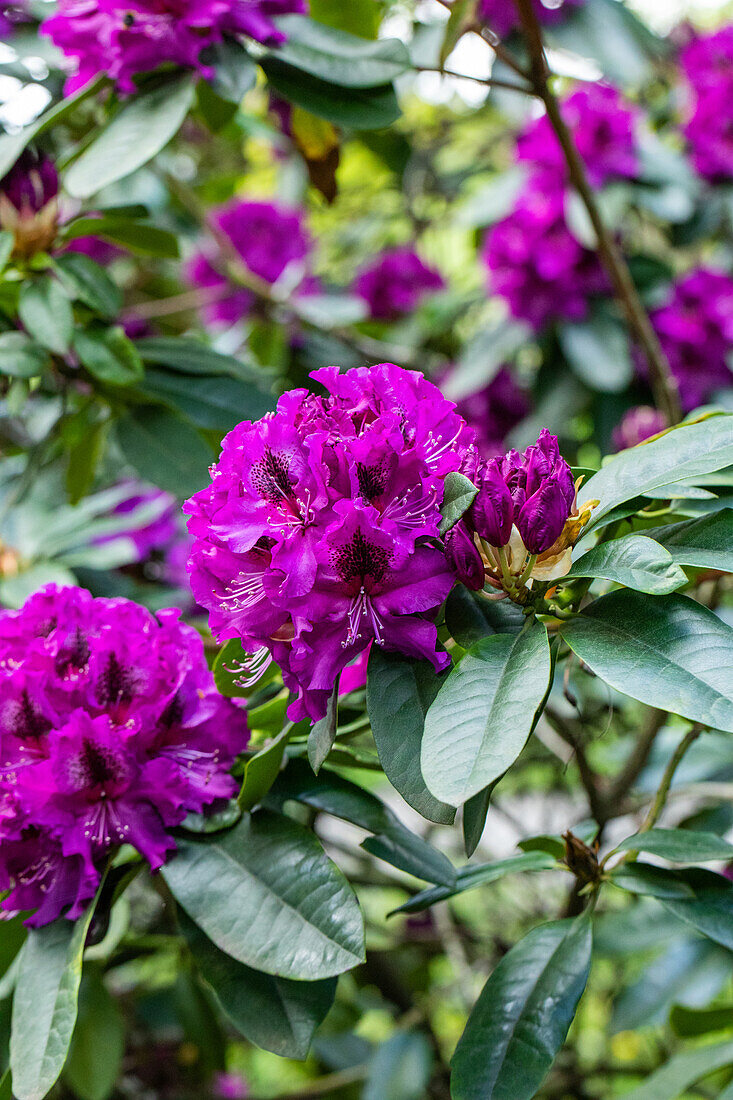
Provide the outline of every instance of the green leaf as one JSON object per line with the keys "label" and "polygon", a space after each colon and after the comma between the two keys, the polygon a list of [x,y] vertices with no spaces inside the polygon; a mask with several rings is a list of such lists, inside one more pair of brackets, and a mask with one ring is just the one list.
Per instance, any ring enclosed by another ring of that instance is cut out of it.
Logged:
{"label": "green leaf", "polygon": [[281,767],[284,753],[292,730],[288,725],[269,745],[258,752],[247,762],[238,801],[239,807],[244,811],[249,811],[263,801],[276,779]]}
{"label": "green leaf", "polygon": [[95,906],[93,902],[84,915],[75,922],[60,919],[41,928],[29,930],[20,958],[20,966],[13,1004],[10,1056],[14,1095],[20,1100],[43,1100],[59,1076],[67,1056],[77,1016],[77,1001],[81,974],[83,949]]}
{"label": "green leaf", "polygon": [[680,877],[679,873],[660,866],[639,862],[621,863],[611,871],[610,879],[614,884],[632,893],[666,900],[680,898],[691,898],[694,894],[686,881]]}
{"label": "green leaf", "polygon": [[397,913],[403,912],[410,913],[417,912],[469,890],[498,880],[511,873],[551,870],[556,867],[555,859],[543,852],[534,851],[485,864],[461,868],[458,872],[454,886],[436,886],[418,893],[392,912]]}
{"label": "green leaf", "polygon": [[[0,178],[4,177],[30,142],[42,132],[71,115],[80,103],[96,94],[105,82],[101,76],[90,81],[73,95],[64,98],[17,133],[0,135]],[[36,44],[40,40],[36,37]]]}
{"label": "green leaf", "polygon": [[204,54],[204,61],[215,69],[213,88],[217,95],[233,104],[238,105],[246,93],[255,85],[257,78],[257,66],[240,42],[227,37],[221,42],[208,47]]}
{"label": "green leaf", "polygon": [[13,1100],[13,1094],[11,1076],[9,1069],[0,1078],[0,1100]]}
{"label": "green leaf", "polygon": [[87,198],[142,167],[167,145],[180,128],[193,103],[195,82],[189,73],[177,76],[125,100],[101,132],[71,165],[64,178],[65,189],[74,197]]}
{"label": "green leaf", "polygon": [[73,298],[82,302],[105,319],[114,319],[122,306],[122,296],[119,289],[104,271],[102,267],[83,254],[71,252],[53,259],[53,265],[62,283]]}
{"label": "green leaf", "polygon": [[174,233],[153,225],[116,216],[104,216],[102,217],[83,217],[76,220],[69,225],[64,235],[65,241],[72,241],[79,237],[90,235],[104,239],[125,247],[135,253],[173,259],[179,258],[180,254],[178,239]]}
{"label": "green leaf", "polygon": [[698,932],[729,950],[733,950],[733,884],[727,878],[704,869],[694,868],[672,871],[664,868],[642,863],[632,863],[613,870],[610,880],[633,893],[657,897],[673,915],[691,926]]}
{"label": "green leaf", "polygon": [[587,552],[575,562],[564,580],[580,577],[604,578],[642,592],[653,594],[667,594],[687,583],[687,578],[683,570],[674,562],[671,553],[651,538],[644,535],[630,535],[623,538],[598,545]]}
{"label": "green leaf", "polygon": [[686,1037],[703,1035],[718,1031],[730,1031],[733,1015],[733,1002],[725,1006],[705,1009],[693,1008],[682,1005],[676,1005],[672,1008],[669,1019],[670,1025],[675,1034]]}
{"label": "green leaf", "polygon": [[517,845],[523,852],[538,851],[543,852],[550,855],[558,861],[563,859],[565,855],[565,844],[561,837],[547,834],[542,834],[519,841]]}
{"label": "green leaf", "polygon": [[14,234],[8,230],[4,230],[0,232],[0,273],[4,270],[12,254],[14,246]]}
{"label": "green leaf", "polygon": [[587,981],[591,961],[592,935],[590,919],[585,915],[574,921],[558,921],[535,928],[500,961],[485,986],[471,1014],[452,1061],[451,1094],[455,1100],[529,1100],[536,1094],[564,1041]]}
{"label": "green leaf", "polygon": [[666,484],[693,480],[697,476],[714,472],[733,464],[733,416],[725,414],[708,417],[698,422],[680,425],[658,439],[623,452],[610,461],[581,487],[578,496],[580,507],[593,498],[601,502],[592,514],[590,526],[618,505]]}
{"label": "green leaf", "polygon": [[164,409],[141,407],[130,410],[116,424],[117,439],[125,457],[143,478],[180,497],[189,497],[208,482],[208,468],[212,458],[211,450],[194,428]]}
{"label": "green leaf", "polygon": [[391,125],[400,115],[400,109],[394,89],[391,84],[370,88],[347,88],[312,76],[284,63],[273,56],[262,61],[262,66],[272,87],[285,98],[313,114],[323,117],[337,125],[358,130],[381,129]]}
{"label": "green leaf", "polygon": [[24,333],[16,331],[0,333],[0,375],[4,375],[17,378],[30,378],[42,374],[48,363],[48,353],[42,348],[36,344]]}
{"label": "green leaf", "polygon": [[278,27],[286,34],[286,41],[279,45],[275,55],[279,60],[320,79],[324,78],[335,85],[352,88],[369,88],[387,84],[411,68],[410,57],[406,47],[400,40],[387,38],[370,41],[299,15],[288,15],[276,20]]}
{"label": "green leaf", "polygon": [[246,678],[246,667],[251,655],[245,651],[239,639],[232,639],[224,644],[214,660],[213,671],[216,687],[221,694],[231,698],[247,697],[278,677],[279,669],[277,665],[271,662],[256,682],[247,687],[243,685],[243,677]]}
{"label": "green leaf", "polygon": [[484,831],[492,795],[502,776],[500,776],[485,788],[469,799],[464,804],[462,826],[465,853],[468,859],[472,856],[479,844]]}
{"label": "green leaf", "polygon": [[438,799],[457,806],[482,790],[506,771],[520,753],[531,732],[537,712],[545,696],[551,672],[549,643],[544,625],[537,622],[519,635],[493,635],[476,643],[451,672],[427,713],[421,753],[421,767],[427,786]]}
{"label": "green leaf", "polygon": [[74,350],[85,368],[97,381],[116,386],[128,386],[140,380],[144,374],[143,366],[134,345],[128,338],[121,327],[117,326],[106,328],[94,326],[83,329],[78,329],[74,335],[73,344]]}
{"label": "green leaf", "polygon": [[374,4],[374,0],[351,0],[347,6],[341,0],[311,0],[309,7],[312,18],[321,23],[357,34],[365,38],[373,39],[377,37],[381,17],[381,13],[378,6]]}
{"label": "green leaf", "polygon": [[137,389],[148,398],[160,401],[187,417],[199,427],[224,432],[230,430],[244,419],[256,421],[272,409],[273,399],[253,384],[223,375],[205,377],[197,375],[187,375],[153,368],[146,371],[144,381]]}
{"label": "green leaf", "polygon": [[647,597],[629,590],[621,590],[595,600],[580,616],[564,625],[561,632],[568,645],[594,672],[618,691],[648,704],[718,729],[733,732],[733,630],[711,611],[687,597],[678,595]]}
{"label": "green leaf", "polygon": [[667,549],[676,563],[685,566],[733,571],[733,509],[725,508],[718,512],[690,521],[652,529],[645,532],[647,536],[654,539]]}
{"label": "green leaf", "polygon": [[177,919],[204,981],[211,987],[220,1006],[235,1028],[251,1042],[282,1057],[303,1060],[307,1055],[314,1032],[325,1017],[334,999],[338,979],[328,978],[318,981],[293,981],[263,973],[246,966],[222,951],[180,910]]}
{"label": "green leaf", "polygon": [[125,1027],[121,1011],[116,1001],[109,993],[99,972],[94,971],[82,980],[79,998],[79,1012],[63,1076],[66,1083],[80,1100],[104,1100],[111,1095],[121,1066],[125,1043]]}
{"label": "green leaf", "polygon": [[599,314],[587,321],[559,326],[558,334],[560,343],[564,354],[576,375],[592,389],[605,393],[621,392],[628,386],[634,375],[634,371],[628,337],[623,327],[611,318]]}
{"label": "green leaf", "polygon": [[461,585],[456,585],[449,594],[445,609],[446,625],[451,635],[462,648],[467,649],[488,635],[497,634],[518,634],[527,621],[520,606],[508,600],[497,602],[482,598]]}
{"label": "green leaf", "polygon": [[316,776],[320,770],[336,740],[338,721],[338,677],[328,702],[326,715],[314,724],[308,737],[307,748],[308,760]]}
{"label": "green leaf", "polygon": [[628,837],[617,846],[615,851],[645,851],[673,862],[690,863],[733,859],[733,845],[713,833],[701,832],[690,829],[667,829],[657,828]]}
{"label": "green leaf", "polygon": [[280,775],[270,795],[281,805],[292,799],[355,824],[373,834],[377,842],[377,849],[371,840],[365,840],[362,846],[393,865],[420,879],[452,886],[456,877],[455,868],[446,857],[404,826],[399,820],[377,797],[332,771],[323,768],[317,777],[304,761],[292,760]]}
{"label": "green leaf", "polygon": [[235,358],[217,351],[200,341],[185,337],[146,337],[137,341],[136,346],[141,358],[147,363],[161,364],[185,375],[225,375],[251,382],[257,377],[254,369]]}
{"label": "green leaf", "polygon": [[103,421],[89,427],[84,435],[70,450],[65,482],[70,504],[75,505],[92,490],[98,465],[104,450],[107,428],[107,423]]}
{"label": "green leaf", "polygon": [[439,677],[428,662],[407,659],[374,646],[369,659],[367,682],[367,708],[380,761],[388,779],[409,805],[429,820],[449,825],[454,821],[455,809],[437,799],[429,792],[420,770],[420,751],[426,714],[445,677]]}
{"label": "green leaf", "polygon": [[[27,935],[27,931],[22,922],[22,917],[18,916],[3,921],[3,934],[0,938],[0,977],[5,975],[16,958],[24,943]],[[4,994],[0,994],[1,999]]]}
{"label": "green leaf", "polygon": [[44,347],[57,354],[64,355],[68,352],[73,330],[73,316],[70,302],[66,294],[57,280],[47,274],[23,284],[20,294],[18,308],[20,320],[31,337]]}
{"label": "green leaf", "polygon": [[238,961],[272,975],[303,980],[313,980],[333,976],[364,961],[363,923],[357,900],[343,875],[327,857],[313,833],[285,817],[265,811],[243,818],[234,829],[202,841],[179,840],[177,856],[161,871],[175,898],[217,947]]}
{"label": "green leaf", "polygon": [[723,1043],[704,1046],[675,1055],[660,1069],[655,1072],[641,1085],[623,1094],[623,1100],[676,1100],[698,1081],[717,1070],[733,1064],[733,1039]]}
{"label": "green leaf", "polygon": [[444,482],[444,494],[441,509],[441,520],[439,531],[442,537],[458,522],[471,505],[478,492],[478,488],[466,477],[460,473],[451,471],[447,475]]}
{"label": "green leaf", "polygon": [[372,1059],[361,1100],[424,1100],[430,1080],[433,1063],[433,1053],[426,1037],[418,1033],[398,1031],[379,1046]]}

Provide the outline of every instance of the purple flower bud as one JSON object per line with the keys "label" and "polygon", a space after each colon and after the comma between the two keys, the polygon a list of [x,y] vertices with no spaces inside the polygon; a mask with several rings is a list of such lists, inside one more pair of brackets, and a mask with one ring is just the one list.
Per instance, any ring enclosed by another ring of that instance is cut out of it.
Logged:
{"label": "purple flower bud", "polygon": [[46,156],[26,149],[13,166],[0,182],[0,193],[15,209],[22,217],[29,217],[38,213],[58,194],[58,175],[53,161]]}
{"label": "purple flower bud", "polygon": [[471,519],[479,536],[492,546],[503,547],[509,542],[513,522],[514,504],[509,486],[503,476],[499,460],[494,459],[487,463],[480,475],[478,482],[479,491],[471,507]]}
{"label": "purple flower bud", "polygon": [[668,424],[663,414],[651,406],[638,406],[628,411],[613,432],[613,443],[616,450],[623,450],[637,445],[666,428]]}
{"label": "purple flower bud", "polygon": [[460,521],[445,535],[445,551],[448,564],[465,586],[475,591],[480,591],[484,585],[484,566],[483,561],[470,532],[465,523]]}
{"label": "purple flower bud", "polygon": [[560,478],[555,473],[541,483],[535,492],[529,496],[516,517],[516,523],[524,544],[528,551],[533,554],[540,554],[549,549],[558,539],[569,516],[570,510]]}

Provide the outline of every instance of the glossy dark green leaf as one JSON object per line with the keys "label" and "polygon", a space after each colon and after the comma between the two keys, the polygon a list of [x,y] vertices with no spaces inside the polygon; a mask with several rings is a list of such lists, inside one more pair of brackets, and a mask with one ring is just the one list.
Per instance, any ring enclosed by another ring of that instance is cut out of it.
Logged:
{"label": "glossy dark green leaf", "polygon": [[18,955],[25,941],[27,934],[27,930],[23,925],[21,915],[8,920],[3,921],[2,934],[0,938],[0,978],[4,976]]}
{"label": "glossy dark green leaf", "polygon": [[479,844],[484,831],[493,791],[501,780],[502,776],[500,776],[485,788],[469,799],[464,804],[462,826],[466,856],[470,858],[474,853]]}
{"label": "glossy dark green leaf", "polygon": [[266,974],[246,966],[221,951],[183,912],[179,910],[179,923],[204,980],[212,989],[222,1009],[236,1029],[251,1042],[282,1057],[304,1059],[307,1055],[314,1032],[325,1017],[334,999],[338,979],[329,978],[318,981],[294,981]]}
{"label": "glossy dark green leaf", "polygon": [[592,936],[590,919],[585,915],[573,921],[560,921],[535,928],[500,961],[487,982],[471,1014],[452,1061],[451,1094],[454,1100],[531,1100],[536,1094],[564,1041],[586,984],[591,962]]}
{"label": "glossy dark green leaf", "polygon": [[669,1022],[675,1034],[685,1037],[704,1035],[719,1031],[729,1031],[733,1017],[733,1002],[724,1006],[711,1008],[692,1008],[682,1005],[675,1005],[670,1013]]}
{"label": "glossy dark green leaf", "polygon": [[336,739],[338,723],[338,677],[328,702],[326,715],[314,724],[308,737],[307,748],[308,759],[315,774],[319,772],[333,746]]}
{"label": "glossy dark green leaf", "polygon": [[439,677],[428,662],[407,659],[374,646],[369,659],[367,682],[367,706],[374,738],[382,767],[393,786],[411,806],[429,820],[444,824],[452,824],[455,814],[453,807],[439,801],[428,791],[420,769],[420,750],[426,713],[445,677]]}
{"label": "glossy dark green leaf", "polygon": [[519,841],[517,846],[524,852],[536,851],[543,852],[552,856],[558,860],[563,859],[565,854],[565,844],[561,837],[550,835],[539,835]]}
{"label": "glossy dark green leaf", "polygon": [[584,609],[583,614],[563,626],[561,635],[575,653],[599,676],[617,690],[648,704],[718,729],[733,732],[733,630],[711,611],[687,597],[675,594],[659,597],[645,596],[630,590],[620,590],[603,597]]}
{"label": "glossy dark green leaf", "polygon": [[31,337],[44,347],[61,356],[68,352],[73,331],[73,316],[70,302],[60,283],[48,274],[25,283],[21,289],[18,307],[20,320]]}
{"label": "glossy dark green leaf", "polygon": [[478,492],[477,487],[467,477],[457,472],[452,471],[447,474],[444,484],[444,494],[441,509],[440,535],[444,535],[456,524],[471,505]]}
{"label": "glossy dark green leaf", "polygon": [[363,843],[365,847],[387,861],[420,879],[445,885],[453,885],[456,875],[455,869],[447,857],[404,826],[392,811],[374,795],[332,771],[323,768],[317,777],[304,761],[292,760],[279,778],[270,795],[281,804],[292,799],[350,822],[372,833],[378,843],[375,851],[368,840]]}
{"label": "glossy dark green leaf", "polygon": [[[660,1069],[655,1072],[642,1084],[625,1093],[622,1100],[676,1100],[698,1081],[717,1070],[733,1064],[733,1039],[723,1043],[710,1044],[676,1054]],[[724,1100],[722,1094],[718,1100]]]}
{"label": "glossy dark green leaf", "polygon": [[398,1031],[380,1045],[372,1057],[361,1100],[424,1100],[429,1085],[434,1057],[430,1044],[425,1036],[415,1032]]}
{"label": "glossy dark green leaf", "polygon": [[701,832],[690,829],[668,829],[656,828],[629,837],[616,846],[616,851],[643,851],[663,858],[673,862],[690,863],[722,860],[733,861],[733,845],[713,833]]}
{"label": "glossy dark green leaf", "polygon": [[652,539],[643,535],[631,535],[620,539],[598,545],[587,552],[576,561],[565,579],[580,577],[603,578],[642,592],[653,594],[667,594],[687,583],[687,577],[681,568],[674,561],[670,552]]}
{"label": "glossy dark green leaf", "polygon": [[532,851],[491,863],[461,868],[458,872],[454,886],[437,886],[414,895],[411,899],[394,910],[395,913],[405,912],[409,913],[421,911],[437,903],[479,886],[491,883],[509,874],[523,872],[550,870],[556,866],[555,859],[543,852]]}
{"label": "glossy dark green leaf", "polygon": [[462,585],[456,585],[449,595],[446,605],[446,625],[451,635],[460,646],[467,649],[488,635],[497,634],[518,634],[527,621],[520,606],[508,600],[497,602],[488,600],[472,592]]}
{"label": "glossy dark green leaf", "polygon": [[142,363],[133,343],[128,339],[121,327],[117,326],[106,328],[100,326],[78,329],[74,336],[73,344],[74,350],[85,369],[98,381],[115,386],[129,386],[139,381],[143,376],[144,372]]}
{"label": "glossy dark green leaf", "polygon": [[679,872],[644,862],[622,863],[611,871],[610,881],[616,885],[633,893],[665,900],[680,898],[692,899],[694,895],[692,889]]}
{"label": "glossy dark green leaf", "polygon": [[61,919],[38,929],[30,929],[21,953],[18,978],[13,1002],[10,1059],[14,1094],[17,1100],[43,1100],[59,1076],[67,1056],[77,1017],[77,1001],[81,975],[83,949],[94,908],[92,903],[83,917],[74,922]]}
{"label": "glossy dark green leaf", "polygon": [[543,624],[536,622],[519,635],[493,635],[475,644],[451,672],[427,714],[422,745],[421,767],[427,786],[438,799],[457,806],[482,790],[506,771],[520,753],[531,732],[537,711],[545,697],[551,672],[550,653],[546,630]]}
{"label": "glossy dark green leaf", "polygon": [[107,422],[100,422],[89,427],[85,434],[70,450],[65,482],[70,504],[78,504],[91,490],[94,484],[100,459],[104,450],[107,430]]}
{"label": "glossy dark green leaf", "polygon": [[565,356],[576,375],[592,389],[605,393],[615,393],[624,390],[633,378],[634,372],[628,336],[622,325],[607,317],[598,315],[585,322],[561,325],[559,331],[559,339]]}
{"label": "glossy dark green leaf", "polygon": [[710,416],[696,423],[683,424],[639,448],[633,448],[623,452],[610,461],[581,487],[578,496],[580,506],[592,499],[598,499],[601,503],[593,510],[591,526],[617,506],[660,486],[689,480],[693,483],[696,476],[712,473],[733,464],[733,415]]}
{"label": "glossy dark green leaf", "polygon": [[644,532],[647,536],[656,540],[668,550],[675,562],[686,566],[733,571],[733,509],[725,508],[713,514],[689,521],[657,528]]}
{"label": "glossy dark green leaf", "polygon": [[209,482],[208,468],[213,456],[212,451],[193,427],[166,410],[152,407],[141,407],[130,410],[116,424],[117,439],[125,458],[137,471],[141,477],[180,497],[188,497]]}
{"label": "glossy dark green leaf", "polygon": [[123,246],[136,253],[174,259],[179,258],[180,252],[176,235],[169,231],[145,222],[136,221],[117,214],[112,214],[99,217],[81,217],[72,222],[66,229],[63,239],[70,241],[89,235],[101,238]]}
{"label": "glossy dark green leaf", "polygon": [[195,86],[193,78],[188,74],[179,75],[125,100],[104,128],[82,152],[65,174],[64,183],[66,190],[75,197],[86,198],[137,170],[154,157],[177,133],[193,103]]}
{"label": "glossy dark green leaf", "polygon": [[239,807],[244,811],[249,811],[261,802],[269,791],[276,779],[281,767],[284,753],[292,729],[288,726],[268,745],[262,749],[247,761],[241,789],[238,798]]}
{"label": "glossy dark green leaf", "polygon": [[119,289],[105,272],[103,268],[88,257],[80,253],[69,252],[54,258],[53,265],[61,281],[73,299],[82,302],[105,319],[115,319],[122,305],[122,296]]}
{"label": "glossy dark green leaf", "polygon": [[178,371],[185,375],[225,375],[251,382],[256,378],[255,368],[234,357],[219,352],[199,340],[187,337],[147,337],[136,341],[136,347],[141,357],[146,363],[161,364],[171,370]]}
{"label": "glossy dark green leaf", "polygon": [[111,1095],[121,1067],[125,1044],[125,1025],[119,1005],[108,991],[99,972],[93,971],[82,979],[79,997],[79,1010],[63,1078],[80,1100],[104,1100]]}
{"label": "glossy dark green leaf", "polygon": [[336,85],[352,88],[368,88],[388,84],[411,67],[410,57],[405,45],[398,39],[383,38],[371,41],[325,25],[303,16],[291,15],[277,19],[277,24],[286,36],[286,41],[277,47],[276,58],[316,77],[326,79]]}
{"label": "glossy dark green leaf", "polygon": [[391,84],[368,88],[346,88],[303,72],[271,56],[262,63],[269,82],[280,95],[311,113],[344,127],[359,130],[381,129],[390,125],[400,117],[400,109],[394,89]]}
{"label": "glossy dark green leaf", "polygon": [[149,367],[138,390],[147,397],[162,402],[185,416],[201,428],[225,432],[230,430],[243,420],[257,420],[273,408],[272,398],[255,385],[236,378],[223,375],[208,376],[188,375]]}
{"label": "glossy dark green leaf", "polygon": [[17,331],[0,333],[0,376],[4,375],[17,378],[31,378],[42,374],[49,362],[49,357],[47,352],[24,333]]}
{"label": "glossy dark green leaf", "polygon": [[363,923],[357,900],[341,872],[327,857],[313,833],[284,816],[264,811],[243,818],[232,830],[201,841],[180,840],[176,857],[161,871],[175,898],[217,947],[238,961],[272,975],[301,980],[313,980],[333,976],[362,962],[364,951]]}
{"label": "glossy dark green leaf", "polygon": [[635,893],[658,897],[669,911],[703,935],[733,951],[733,884],[727,878],[701,868],[690,868],[673,871],[643,863],[633,863],[614,870],[611,876],[612,881]]}

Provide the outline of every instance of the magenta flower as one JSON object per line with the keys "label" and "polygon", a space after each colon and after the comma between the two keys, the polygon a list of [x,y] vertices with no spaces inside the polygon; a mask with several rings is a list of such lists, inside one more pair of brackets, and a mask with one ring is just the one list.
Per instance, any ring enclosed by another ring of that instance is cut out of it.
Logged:
{"label": "magenta flower", "polygon": [[102,72],[114,80],[123,94],[135,91],[135,76],[156,70],[165,63],[196,70],[207,78],[213,75],[202,56],[206,48],[220,42],[228,35],[246,35],[268,45],[276,45],[285,39],[271,20],[278,15],[307,12],[306,0],[133,0],[127,3],[120,0],[61,0],[57,11],[43,23],[41,28],[64,54],[75,62],[75,71],[67,81],[66,90],[70,94]]}
{"label": "magenta flower", "polygon": [[664,415],[656,409],[650,406],[639,406],[629,410],[624,416],[613,432],[613,444],[617,451],[636,446],[652,436],[662,431],[668,426]]}
{"label": "magenta flower", "polygon": [[215,1096],[220,1100],[246,1100],[249,1092],[245,1079],[237,1073],[225,1072],[217,1072],[214,1076],[212,1083],[212,1089]]}
{"label": "magenta flower", "polygon": [[[272,286],[288,271],[295,271],[301,294],[308,291],[308,262],[312,249],[311,239],[304,225],[302,212],[283,204],[255,201],[235,201],[214,214],[212,220],[217,229],[231,242],[232,249],[250,273]],[[211,301],[203,307],[203,313],[209,324],[229,326],[250,313],[256,301],[255,295],[245,287],[233,285],[225,274],[227,257],[219,256],[215,249],[197,253],[189,262],[186,271],[190,284],[211,291]]]}
{"label": "magenta flower", "polygon": [[427,295],[443,288],[445,284],[439,272],[425,264],[411,247],[403,247],[383,253],[359,274],[354,285],[355,293],[366,301],[372,318],[380,320],[391,320],[413,311]]}
{"label": "magenta flower", "polygon": [[538,174],[526,183],[511,213],[488,231],[482,256],[489,272],[488,288],[506,300],[514,317],[527,322],[537,331],[558,320],[582,320],[587,315],[591,299],[605,289],[607,281],[596,253],[583,246],[569,230],[565,215],[566,192],[563,187]]}
{"label": "magenta flower", "polygon": [[[611,179],[635,178],[639,169],[635,136],[639,110],[624,102],[619,92],[611,86],[596,83],[581,86],[562,102],[562,115],[571,129],[593,185],[599,187]],[[553,178],[565,180],[568,176],[565,158],[548,118],[544,115],[530,124],[517,140],[518,159],[530,164],[537,170],[550,173]]]}
{"label": "magenta flower", "polygon": [[189,565],[194,598],[210,612],[210,627],[220,640],[239,637],[253,658],[253,672],[273,657],[283,670],[285,682],[298,695],[289,712],[293,719],[322,717],[337,674],[373,644],[444,664],[445,655],[436,653],[435,613],[451,588],[452,577],[437,541],[444,474],[460,467],[473,436],[450,403],[421,375],[387,364],[340,373],[335,367],[315,371],[311,377],[328,391],[325,397],[294,390],[281,397],[276,413],[254,424],[243,423],[225,438],[219,463],[212,470],[212,483],[184,505],[194,543]]}
{"label": "magenta flower", "polygon": [[[517,10],[515,0],[481,0],[479,15],[498,36],[503,37],[520,25],[520,19]],[[535,0],[536,13],[541,23],[548,25],[560,22],[565,19],[573,8],[581,6],[584,0],[561,0],[557,3],[546,3],[542,0]]]}
{"label": "magenta flower", "polygon": [[681,63],[689,91],[688,117],[684,130],[696,170],[704,178],[714,183],[733,179],[733,117],[730,110],[730,103],[733,92],[733,26],[727,26],[713,34],[695,38],[682,52]]}
{"label": "magenta flower", "polygon": [[[716,391],[729,387],[731,378],[728,363],[733,347],[733,278],[723,272],[706,268],[698,268],[681,279],[673,288],[668,302],[650,314],[679,387],[684,412],[705,403]],[[639,368],[643,374],[646,366],[640,359]]]}
{"label": "magenta flower", "polygon": [[12,232],[14,237],[14,251],[17,255],[28,257],[51,246],[56,236],[58,216],[58,176],[54,162],[49,157],[26,149],[5,176],[0,181],[0,230]]}
{"label": "magenta flower", "polygon": [[176,847],[170,831],[190,812],[198,813],[237,790],[228,770],[248,742],[245,712],[217,694],[198,633],[178,622],[178,612],[169,609],[154,616],[138,605],[123,599],[94,599],[82,589],[49,586],[30,598],[19,612],[0,612],[0,889],[10,893],[0,904],[4,910],[36,910],[27,923],[38,926],[64,915],[74,919],[94,894],[109,853],[123,843],[134,846],[156,870]]}

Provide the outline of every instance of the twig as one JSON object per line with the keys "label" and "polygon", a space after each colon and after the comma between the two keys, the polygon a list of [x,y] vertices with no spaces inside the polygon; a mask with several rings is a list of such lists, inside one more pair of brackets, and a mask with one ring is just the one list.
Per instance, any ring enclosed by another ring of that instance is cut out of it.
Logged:
{"label": "twig", "polygon": [[[365,1064],[335,1072],[309,1082],[305,1082],[298,1087],[296,1091],[291,1091],[284,1093],[268,1094],[269,1100],[302,1100],[324,1096],[365,1080],[368,1073],[368,1068]],[[255,1093],[251,1100],[261,1100]]]}
{"label": "twig", "polygon": [[665,805],[676,770],[688,749],[700,735],[703,729],[702,724],[695,724],[687,733],[678,745],[666,767],[660,784],[651,806],[643,823],[638,832],[648,832],[656,823]]}
{"label": "twig", "polygon": [[490,88],[497,88],[512,91],[531,96],[535,94],[533,88],[527,84],[522,85],[493,77],[483,77],[462,73],[447,69],[436,68],[427,66],[414,66],[414,71],[422,73],[432,73],[443,76],[474,82]]}
{"label": "twig", "polygon": [[521,18],[525,40],[531,59],[530,77],[535,92],[545,105],[548,118],[563,151],[571,180],[585,206],[596,234],[599,253],[624,312],[630,329],[640,344],[648,364],[650,382],[656,404],[671,426],[681,419],[681,410],[678,388],[659,340],[639,297],[626,261],[613,236],[605,225],[588,178],[587,172],[572,135],[562,116],[558,100],[549,84],[550,74],[540,28],[531,0],[515,0]]}

